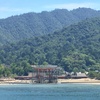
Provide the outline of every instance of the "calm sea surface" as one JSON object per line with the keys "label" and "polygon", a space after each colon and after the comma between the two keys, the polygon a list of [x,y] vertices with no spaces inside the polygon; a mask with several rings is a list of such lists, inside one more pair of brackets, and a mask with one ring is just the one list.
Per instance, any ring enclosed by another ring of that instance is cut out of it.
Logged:
{"label": "calm sea surface", "polygon": [[32,84],[28,85],[30,84],[24,85],[26,84],[23,84],[19,85],[0,85],[0,100],[100,100],[100,85],[94,85],[78,84],[50,84],[44,85],[46,84],[39,85],[41,84],[36,85]]}

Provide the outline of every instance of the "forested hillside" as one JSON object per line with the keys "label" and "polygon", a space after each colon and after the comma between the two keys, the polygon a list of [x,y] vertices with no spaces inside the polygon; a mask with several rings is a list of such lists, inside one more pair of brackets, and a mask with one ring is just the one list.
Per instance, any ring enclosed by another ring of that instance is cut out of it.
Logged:
{"label": "forested hillside", "polygon": [[100,16],[100,11],[92,10],[94,9],[84,8],[80,8],[78,9],[74,9],[76,10],[69,11],[65,9],[57,9],[53,11],[50,12],[44,11],[40,13],[32,13],[34,12],[30,13],[24,14],[17,16],[13,16],[5,19],[1,19],[0,22],[0,42],[1,46],[3,44],[8,44],[10,42],[14,42],[22,40],[28,38],[36,36],[44,35],[45,34],[49,34],[53,33],[53,32],[61,29],[66,26],[68,26],[74,23],[76,23],[87,18],[97,17]]}
{"label": "forested hillside", "polygon": [[62,29],[62,30],[58,32],[54,32],[53,34],[43,35],[45,36],[36,37],[22,41],[21,41],[16,44],[12,44],[4,46],[0,48],[0,60],[1,64],[3,64],[10,65],[13,70],[12,71],[14,74],[16,71],[16,74],[21,75],[24,73],[25,74],[23,69],[27,69],[24,71],[28,71],[27,68],[23,68],[32,64],[53,64],[58,65],[64,68],[64,70],[71,72],[72,71],[81,71],[96,70],[100,71],[100,16],[99,18],[89,19],[87,19],[77,24],[72,25]]}

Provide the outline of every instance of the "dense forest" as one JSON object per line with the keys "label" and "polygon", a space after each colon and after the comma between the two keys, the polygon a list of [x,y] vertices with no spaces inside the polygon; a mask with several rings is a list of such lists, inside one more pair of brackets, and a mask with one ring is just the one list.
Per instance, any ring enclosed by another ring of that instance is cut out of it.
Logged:
{"label": "dense forest", "polygon": [[83,20],[87,18],[99,17],[100,15],[100,11],[98,11],[88,8],[79,8],[77,9],[76,9],[69,11],[65,9],[57,9],[50,12],[44,11],[40,13],[33,13],[35,12],[19,15],[17,16],[13,16],[5,19],[0,19],[0,45],[4,44],[8,44],[10,41],[10,43],[18,41],[32,37],[38,36],[46,34],[50,34],[54,32],[55,31],[61,30],[62,28],[70,25],[74,23],[76,23]]}
{"label": "dense forest", "polygon": [[[14,74],[21,75],[27,75],[30,70],[31,72],[31,68],[30,65],[37,64],[41,65],[42,64],[50,64],[57,65],[61,67],[66,71],[71,72],[78,72],[91,71],[90,76],[95,76],[93,72],[94,71],[100,71],[100,17],[96,18],[90,19],[87,19],[85,20],[76,24],[71,25],[66,27],[59,31],[55,31],[53,34],[49,34],[41,36],[37,36],[32,38],[21,41],[20,41],[17,43],[13,43],[6,45],[1,46],[0,49],[0,63],[4,65],[1,65],[1,69],[7,68],[6,69],[7,73],[8,76],[10,72]],[[11,66],[9,67],[2,67],[2,66]]]}

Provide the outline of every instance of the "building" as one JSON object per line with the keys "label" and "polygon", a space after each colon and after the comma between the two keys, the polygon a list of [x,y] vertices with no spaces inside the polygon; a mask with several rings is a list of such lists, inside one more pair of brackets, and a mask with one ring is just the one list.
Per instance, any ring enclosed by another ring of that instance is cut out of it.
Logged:
{"label": "building", "polygon": [[78,72],[74,75],[75,74],[69,74],[65,77],[67,78],[78,79],[83,78],[87,78],[87,75],[84,73]]}
{"label": "building", "polygon": [[34,76],[33,74],[33,79],[34,78],[36,83],[57,83],[57,79],[60,71],[62,69],[60,68],[55,65],[32,65],[32,67],[34,71],[33,73],[36,75]]}

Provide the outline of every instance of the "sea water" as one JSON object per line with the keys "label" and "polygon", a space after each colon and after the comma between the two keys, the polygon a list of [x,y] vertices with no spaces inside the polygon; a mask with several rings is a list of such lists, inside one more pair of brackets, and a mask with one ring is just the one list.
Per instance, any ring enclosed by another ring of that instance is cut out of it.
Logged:
{"label": "sea water", "polygon": [[19,85],[18,84],[16,85],[0,85],[0,100],[100,100],[100,85],[96,85],[82,84],[25,84],[27,85],[23,84]]}

